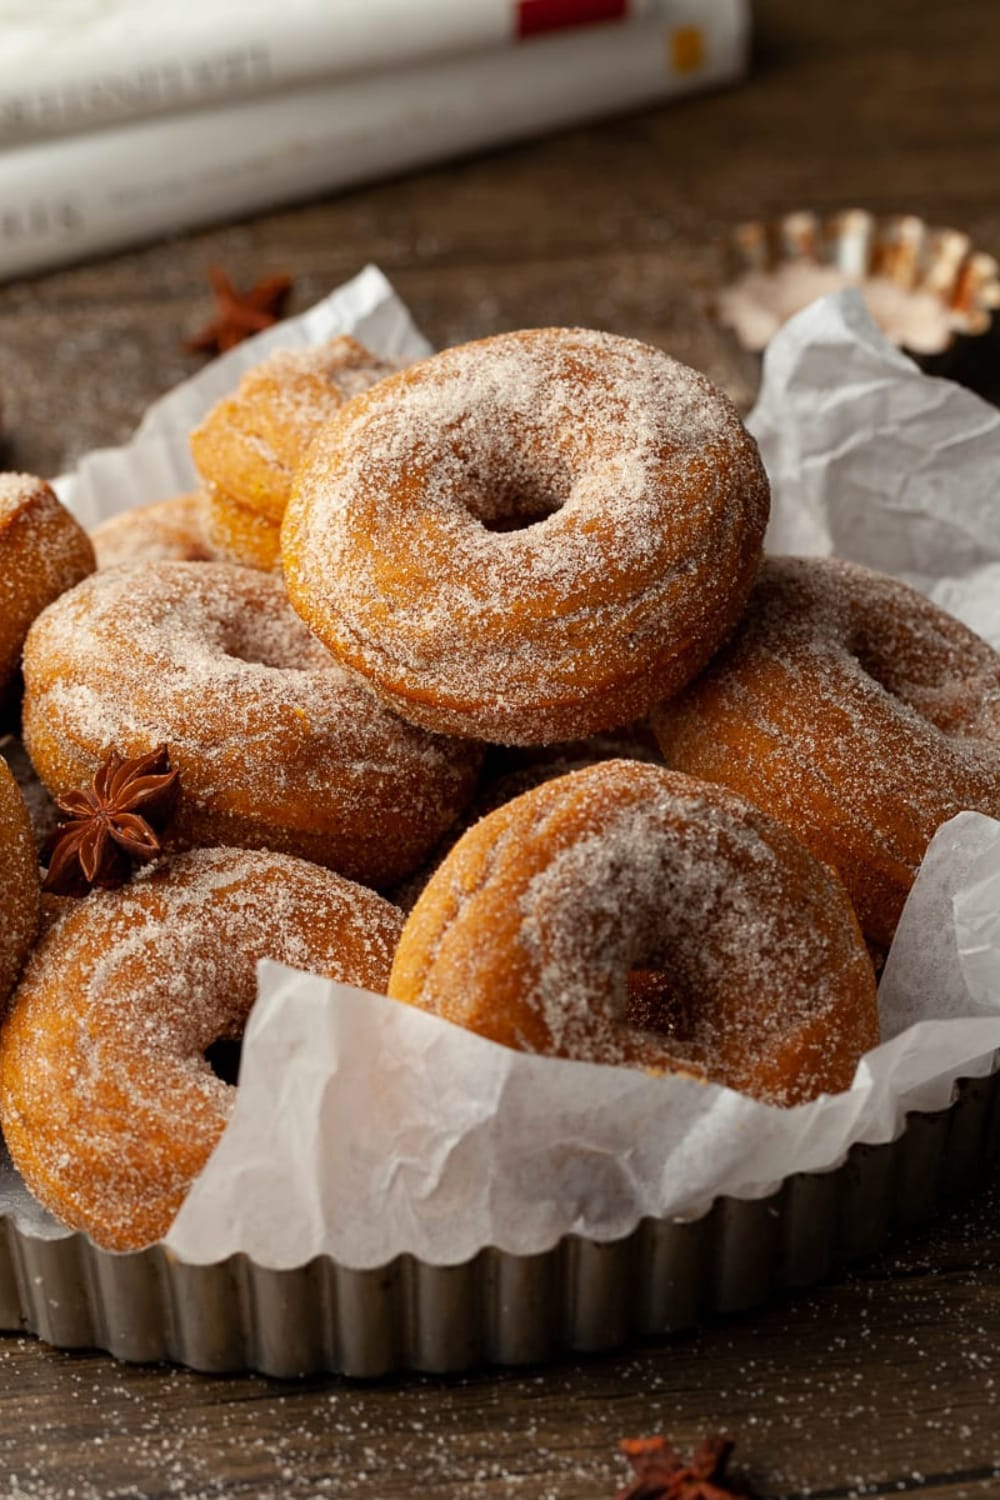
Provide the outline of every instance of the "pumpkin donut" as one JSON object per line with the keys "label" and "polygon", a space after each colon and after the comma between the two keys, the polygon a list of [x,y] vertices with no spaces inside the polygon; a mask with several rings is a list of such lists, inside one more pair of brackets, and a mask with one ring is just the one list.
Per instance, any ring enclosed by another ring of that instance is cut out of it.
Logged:
{"label": "pumpkin donut", "polygon": [[204,499],[200,493],[179,495],[150,505],[134,508],[108,519],[90,532],[98,567],[103,569],[125,563],[144,561],[210,561],[214,554],[206,538],[203,520]]}
{"label": "pumpkin donut", "polygon": [[10,994],[32,943],[38,926],[40,897],[38,866],[33,830],[28,812],[14,776],[5,759],[0,755],[0,1009]]}
{"label": "pumpkin donut", "polygon": [[434,875],[406,923],[393,966],[388,993],[518,1050],[704,1077],[773,1103],[789,1105],[850,1086],[861,1053],[879,1041],[874,975],[849,899],[840,882],[776,821],[729,791],[641,762],[609,761],[545,783],[492,813],[464,835]]}
{"label": "pumpkin donut", "polygon": [[121,890],[97,892],[70,904],[34,951],[0,1034],[0,1120],[13,1161],[38,1199],[70,1226],[84,1230],[106,1249],[133,1249],[162,1237],[225,1127],[236,1093],[205,1060],[212,1043],[240,1038],[256,994],[256,962],[268,958],[370,989],[384,990],[402,919],[396,909],[375,894],[306,862],[276,854],[204,848],[148,868]]}
{"label": "pumpkin donut", "polygon": [[731,632],[756,573],[770,495],[756,447],[729,401],[701,376],[645,344],[603,333],[569,328],[509,333],[446,351],[385,380],[347,404],[319,434],[297,474],[281,537],[289,600],[328,648],[404,717],[438,731],[514,744],[573,739],[635,719],[694,675]]}
{"label": "pumpkin donut", "polygon": [[130,757],[166,743],[183,792],[171,835],[177,842],[272,848],[314,860],[368,885],[387,886],[415,868],[473,795],[481,753],[479,747],[431,735],[396,718],[327,654],[289,607],[278,577],[228,564],[159,562],[110,569],[94,575],[42,614],[25,643],[23,733],[33,765],[55,797],[88,783],[109,744]]}
{"label": "pumpkin donut", "polygon": [[941,824],[964,808],[1000,817],[1000,657],[985,641],[908,586],[891,578],[833,558],[768,558],[735,637],[696,683],[654,712],[653,724],[668,764],[695,776],[726,784],[783,822],[842,877],[866,934],[875,944],[888,945],[927,844]]}
{"label": "pumpkin donut", "polygon": [[94,570],[95,564],[94,550],[86,534],[44,481],[22,473],[0,473],[0,711],[13,695],[25,637],[32,622],[50,602]]}
{"label": "pumpkin donut", "polygon": [[262,512],[250,508],[233,499],[223,491],[212,485],[205,485],[202,494],[202,524],[207,542],[218,559],[268,571],[280,568],[280,525]]}
{"label": "pumpkin donut", "polygon": [[278,561],[279,533],[294,470],[317,430],[349,399],[399,368],[398,361],[381,359],[352,338],[344,335],[315,348],[278,351],[243,376],[235,392],[216,404],[190,437],[191,452],[206,492],[206,527],[211,545],[224,559],[270,570]]}

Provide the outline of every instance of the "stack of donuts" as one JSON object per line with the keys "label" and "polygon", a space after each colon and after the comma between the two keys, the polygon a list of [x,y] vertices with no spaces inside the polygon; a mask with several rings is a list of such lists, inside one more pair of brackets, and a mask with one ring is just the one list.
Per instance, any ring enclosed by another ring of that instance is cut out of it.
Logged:
{"label": "stack of donuts", "polygon": [[[108,1248],[134,1248],[162,1235],[225,1126],[235,1091],[211,1064],[217,1042],[238,1039],[253,1001],[256,961],[264,956],[387,994],[513,1048],[723,1084],[782,1107],[850,1086],[861,1055],[879,1041],[874,977],[927,844],[940,824],[965,807],[1000,817],[1000,658],[986,643],[899,582],[837,560],[762,557],[770,493],[756,449],[730,402],[704,378],[649,346],[599,332],[550,328],[496,336],[399,369],[349,339],[264,361],[191,434],[198,491],[117,517],[88,539],[43,483],[25,475],[0,477],[0,695],[15,774],[0,760],[0,1121],[12,1159],[43,1204]],[[181,791],[161,852],[116,888],[40,898],[37,834],[46,795],[84,820],[93,864],[111,837],[138,839],[132,819],[152,792],[145,759],[164,746]]]}

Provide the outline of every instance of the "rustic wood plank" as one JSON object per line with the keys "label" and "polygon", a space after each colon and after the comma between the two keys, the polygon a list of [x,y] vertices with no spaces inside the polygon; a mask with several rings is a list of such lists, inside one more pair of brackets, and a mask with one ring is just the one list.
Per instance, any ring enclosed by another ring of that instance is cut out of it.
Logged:
{"label": "rustic wood plank", "polygon": [[395,1500],[421,1493],[443,1500],[493,1500],[523,1494],[531,1500],[609,1500],[627,1470],[615,1451],[620,1437],[667,1431],[680,1447],[693,1446],[707,1430],[725,1428],[739,1436],[738,1457],[767,1497],[845,1500],[849,1495],[917,1492],[945,1500],[1000,1493],[1000,1239],[1000,1182],[971,1206],[839,1283],[697,1335],[611,1357],[562,1363],[546,1371],[483,1373],[462,1380],[412,1379],[356,1385],[336,1378],[282,1384],[254,1377],[210,1379],[182,1371],[123,1366],[99,1355],[63,1355],[21,1338],[0,1339],[0,1472],[19,1481],[12,1495],[100,1497],[139,1494],[150,1497],[369,1495]]}

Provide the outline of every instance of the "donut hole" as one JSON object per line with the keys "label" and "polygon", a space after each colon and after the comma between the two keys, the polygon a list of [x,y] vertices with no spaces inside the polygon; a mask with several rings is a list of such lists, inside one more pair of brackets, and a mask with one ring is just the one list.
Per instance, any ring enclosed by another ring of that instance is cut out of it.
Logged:
{"label": "donut hole", "polygon": [[520,468],[506,473],[503,463],[498,461],[493,475],[476,474],[464,497],[467,511],[489,532],[506,533],[524,530],[541,523],[562,509],[569,495],[569,476],[565,480],[565,492],[551,473],[543,477]]}
{"label": "donut hole", "polygon": [[[719,964],[706,953],[705,932],[717,933],[719,952],[729,954],[735,925],[744,936],[742,891],[735,889],[728,861],[720,858],[721,833],[712,829],[713,858],[708,860],[704,835],[685,827],[662,830],[650,826],[649,812],[640,804],[608,827],[570,847],[532,879],[528,941],[546,954],[546,981],[555,993],[588,995],[587,1004],[601,1010],[607,1038],[616,1035],[623,1046],[635,1045],[623,1033],[650,1032],[690,1050],[712,1029],[720,998]],[[566,1032],[576,1023],[567,1017]]]}
{"label": "donut hole", "polygon": [[[943,675],[928,663],[922,672],[914,672],[914,661],[920,667],[919,657],[915,658],[912,645],[909,651],[887,652],[885,644],[863,639],[854,643],[851,654],[867,677],[892,698],[927,721],[943,733],[958,736],[977,733],[981,694],[959,674]],[[907,675],[903,675],[904,662]]]}
{"label": "donut hole", "polygon": [[276,658],[276,653],[270,652],[263,648],[259,651],[253,651],[246,648],[226,650],[225,655],[238,662],[252,666],[261,666],[272,669],[283,670],[287,668],[287,663]]}
{"label": "donut hole", "polygon": [[222,1082],[235,1087],[237,1085],[242,1053],[242,1040],[224,1037],[216,1040],[207,1047],[204,1053],[204,1057],[212,1071]]}
{"label": "donut hole", "polygon": [[625,1024],[638,1030],[649,1031],[681,1040],[689,1040],[693,1037],[694,1023],[691,1002],[678,985],[675,977],[662,969],[649,967],[630,969],[627,975],[627,990],[624,1014]]}
{"label": "donut hole", "polygon": [[511,510],[505,513],[478,517],[485,530],[495,533],[508,533],[524,530],[539,524],[558,512],[562,508],[563,500],[553,500],[549,497],[547,503],[519,499]]}
{"label": "donut hole", "polygon": [[222,654],[231,659],[248,665],[280,670],[310,670],[325,663],[326,654],[302,622],[283,613],[280,617],[261,611],[255,615],[249,614],[240,622],[233,621],[219,643]]}
{"label": "donut hole", "polygon": [[892,635],[871,635],[857,634],[850,644],[850,654],[867,677],[890,696],[938,723],[940,717],[945,721],[938,727],[946,727],[956,698],[961,695],[963,687],[960,677],[942,674],[939,663],[931,659],[922,660],[919,643]]}
{"label": "donut hole", "polygon": [[[784,917],[766,931],[760,924],[757,898],[747,884],[767,877],[768,861],[756,840],[742,831],[715,829],[694,841],[687,829],[672,829],[670,839],[647,849],[642,873],[623,865],[615,874],[608,870],[610,889],[618,888],[620,944],[605,936],[606,951],[616,951],[625,979],[619,1016],[625,1027],[668,1039],[672,1049],[695,1061],[714,1048],[721,1021],[732,1003],[728,975],[755,962],[753,953],[784,948],[780,938]],[[638,829],[632,839],[633,859],[641,844]],[[750,866],[752,878],[741,867],[742,862]]]}
{"label": "donut hole", "polygon": [[878,643],[866,637],[859,637],[852,642],[849,653],[867,677],[891,696],[906,701],[907,696],[904,683],[898,674],[898,666]]}

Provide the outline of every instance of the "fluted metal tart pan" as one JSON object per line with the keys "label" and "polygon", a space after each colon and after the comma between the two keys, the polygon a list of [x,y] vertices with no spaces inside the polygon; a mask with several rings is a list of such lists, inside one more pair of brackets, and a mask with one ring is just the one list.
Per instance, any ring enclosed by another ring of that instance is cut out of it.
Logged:
{"label": "fluted metal tart pan", "polygon": [[549,1361],[574,1352],[595,1352],[694,1328],[711,1319],[756,1308],[782,1293],[814,1285],[839,1269],[878,1250],[892,1235],[925,1224],[943,1204],[970,1192],[984,1176],[1000,1142],[1000,1072],[959,1083],[950,1107],[933,1113],[910,1113],[900,1136],[888,1145],[855,1145],[835,1170],[790,1175],[770,1196],[754,1199],[719,1197],[703,1216],[690,1220],[645,1219],[626,1237],[606,1242],[568,1235],[543,1254],[518,1256],[488,1248],[462,1264],[434,1267],[405,1254],[378,1269],[354,1270],[323,1256],[295,1270],[271,1271],[239,1255],[208,1267],[184,1264],[158,1245],[137,1253],[100,1251],[84,1234],[37,1234],[0,1217],[0,1329],[32,1333],[60,1349],[102,1349],[126,1361],[171,1361],[205,1372],[255,1371],[280,1378],[329,1372],[368,1378],[401,1371],[456,1372],[484,1364],[512,1366]]}

